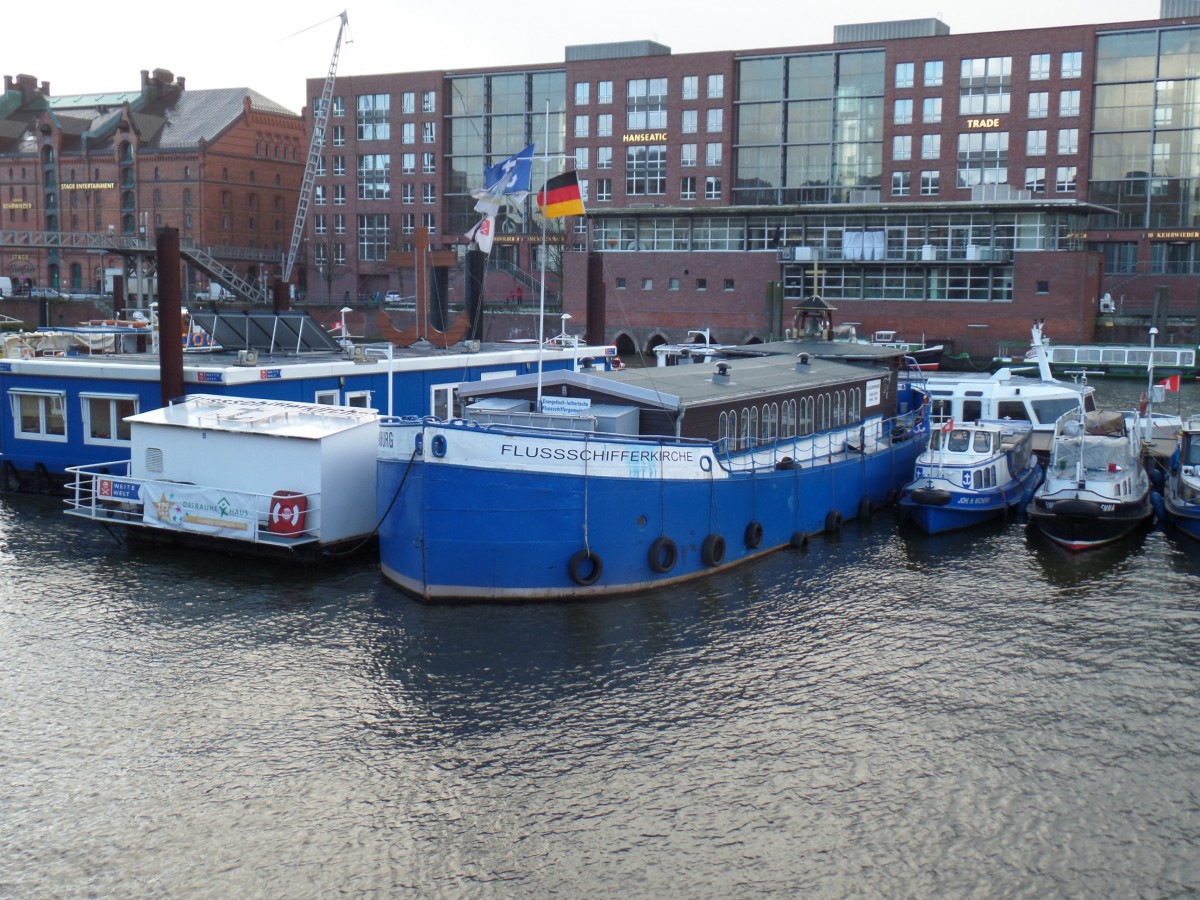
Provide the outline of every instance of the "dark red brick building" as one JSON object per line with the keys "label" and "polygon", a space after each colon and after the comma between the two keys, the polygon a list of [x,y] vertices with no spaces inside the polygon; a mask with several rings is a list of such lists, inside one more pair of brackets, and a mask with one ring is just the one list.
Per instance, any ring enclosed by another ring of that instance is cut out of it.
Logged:
{"label": "dark red brick building", "polygon": [[[278,276],[291,236],[307,149],[303,118],[247,88],[187,91],[184,79],[159,68],[142,72],[138,90],[64,97],[53,97],[49,84],[27,75],[5,78],[0,115],[0,229],[37,236],[24,246],[16,239],[0,242],[0,272],[23,286],[53,287],[67,293],[100,293],[107,287],[105,271],[123,271],[131,259],[107,250],[125,236],[153,235],[158,226],[178,228],[181,239],[205,247],[215,258],[257,284]],[[188,294],[205,285],[207,278],[191,272]],[[126,272],[128,293],[138,289],[134,273]],[[114,242],[88,242],[86,235],[112,236]],[[142,289],[152,297],[148,278]]]}

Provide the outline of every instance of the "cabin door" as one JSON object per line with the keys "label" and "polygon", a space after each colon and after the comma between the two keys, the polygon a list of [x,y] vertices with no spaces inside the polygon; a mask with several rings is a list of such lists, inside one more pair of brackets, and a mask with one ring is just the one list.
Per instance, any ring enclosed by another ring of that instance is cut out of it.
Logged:
{"label": "cabin door", "polygon": [[444,385],[435,385],[431,387],[430,410],[430,415],[443,420],[448,420],[460,415],[455,384],[446,384]]}

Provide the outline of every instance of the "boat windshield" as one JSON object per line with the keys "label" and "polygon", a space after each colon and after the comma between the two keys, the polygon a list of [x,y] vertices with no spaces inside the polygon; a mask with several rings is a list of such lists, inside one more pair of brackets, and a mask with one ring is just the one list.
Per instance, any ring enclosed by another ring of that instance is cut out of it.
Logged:
{"label": "boat windshield", "polygon": [[1078,409],[1079,405],[1078,400],[1074,398],[1049,398],[1033,400],[1031,404],[1036,420],[1040,423],[1054,423],[1066,412]]}
{"label": "boat windshield", "polygon": [[1185,441],[1185,448],[1182,454],[1182,463],[1186,465],[1200,465],[1200,441],[1193,436],[1188,436]]}
{"label": "boat windshield", "polygon": [[968,450],[970,446],[970,433],[964,429],[956,429],[951,431],[947,443],[947,450],[951,452],[956,452],[960,453]]}
{"label": "boat windshield", "polygon": [[1074,469],[1081,458],[1086,478],[1114,478],[1122,474],[1131,463],[1127,443],[1123,438],[1093,436],[1084,442],[1069,438],[1056,442],[1052,471],[1060,477]]}

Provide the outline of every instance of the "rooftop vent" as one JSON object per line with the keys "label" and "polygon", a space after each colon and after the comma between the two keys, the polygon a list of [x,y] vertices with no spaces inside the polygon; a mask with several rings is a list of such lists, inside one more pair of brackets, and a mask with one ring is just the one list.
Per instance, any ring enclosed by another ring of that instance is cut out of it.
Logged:
{"label": "rooftop vent", "polygon": [[731,375],[730,377],[731,366],[727,363],[718,363],[712,377],[713,384],[727,384],[731,383]]}

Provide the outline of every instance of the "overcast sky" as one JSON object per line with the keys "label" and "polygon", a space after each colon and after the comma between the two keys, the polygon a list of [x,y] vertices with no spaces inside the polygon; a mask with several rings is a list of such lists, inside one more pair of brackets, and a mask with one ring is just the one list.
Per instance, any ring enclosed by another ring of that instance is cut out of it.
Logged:
{"label": "overcast sky", "polygon": [[1159,0],[1013,0],[1002,2],[860,0],[846,5],[818,0],[736,0],[714,15],[705,11],[713,3],[635,0],[606,0],[592,13],[586,5],[536,0],[414,3],[403,0],[357,0],[341,6],[336,0],[290,0],[286,3],[257,0],[168,0],[131,4],[99,4],[92,0],[60,0],[54,3],[9,3],[5,11],[0,60],[5,75],[29,74],[50,83],[52,95],[138,90],[141,70],[163,68],[185,77],[189,90],[247,86],[298,112],[305,102],[305,79],[325,77],[334,50],[340,11],[347,11],[349,24],[339,61],[339,76],[561,62],[567,45],[651,39],[679,53],[831,43],[834,25],[937,16],[955,33],[1155,19],[1159,11]]}

